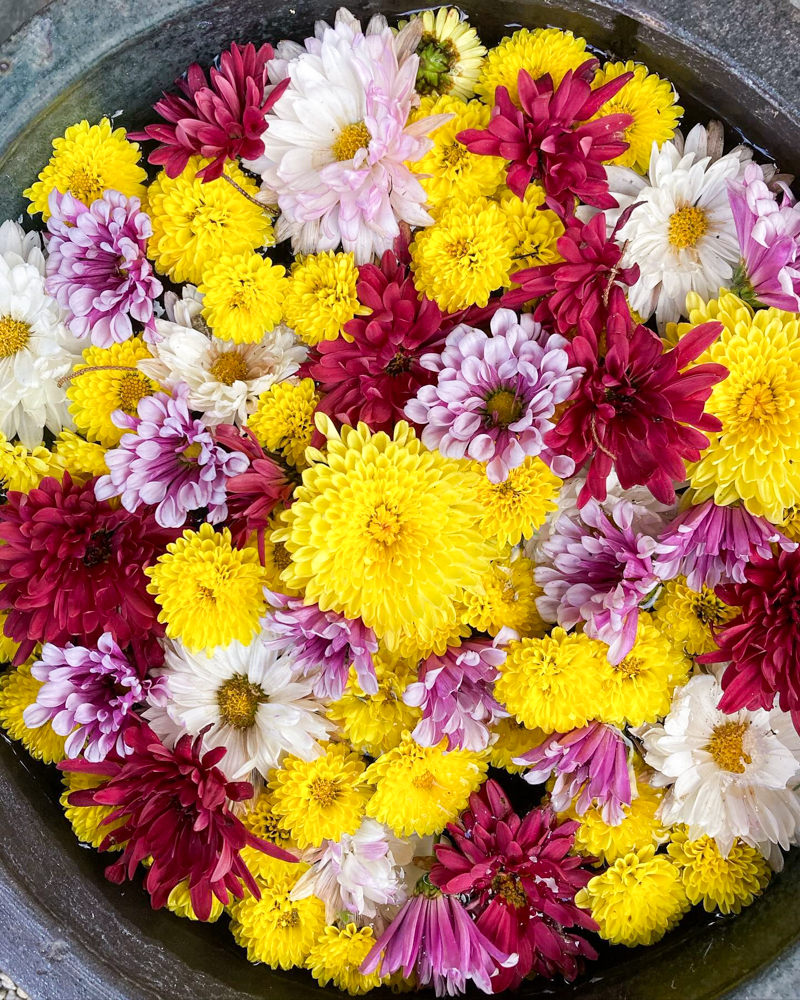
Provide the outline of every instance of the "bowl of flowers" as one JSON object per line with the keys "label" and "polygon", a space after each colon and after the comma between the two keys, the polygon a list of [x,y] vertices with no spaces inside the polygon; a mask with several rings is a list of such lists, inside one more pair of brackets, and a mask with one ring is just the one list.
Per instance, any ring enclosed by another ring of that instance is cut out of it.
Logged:
{"label": "bowl of flowers", "polygon": [[[0,224],[0,712],[6,880],[18,919],[7,967],[26,967],[25,942],[45,939],[44,960],[65,959],[35,996],[138,997],[544,993],[565,997],[716,997],[775,958],[800,932],[793,899],[800,832],[800,523],[800,214],[789,171],[800,130],[755,80],[750,103],[723,99],[728,70],[693,39],[612,15],[603,5],[515,9],[521,25],[481,8],[326,10],[180,3],[160,12],[59,3],[9,43],[0,70],[11,78],[0,162],[6,220]],[[76,74],[73,47],[104,23],[109,37]]]}

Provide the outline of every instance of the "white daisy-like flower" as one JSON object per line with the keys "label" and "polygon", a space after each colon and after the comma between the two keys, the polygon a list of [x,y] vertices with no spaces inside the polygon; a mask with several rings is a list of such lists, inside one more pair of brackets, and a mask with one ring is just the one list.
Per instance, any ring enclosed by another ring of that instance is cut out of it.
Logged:
{"label": "white daisy-like flower", "polygon": [[292,890],[291,900],[299,900],[313,895],[325,902],[327,922],[332,924],[340,911],[351,913],[358,924],[382,925],[385,907],[400,906],[407,897],[402,867],[411,862],[414,853],[409,842],[395,837],[386,827],[371,818],[365,818],[354,835],[345,834],[336,842],[327,840],[319,847],[304,851],[303,861],[311,865]]}
{"label": "white daisy-like flower", "polygon": [[315,759],[322,752],[319,741],[325,741],[335,725],[323,715],[324,707],[311,694],[313,681],[296,679],[293,654],[266,649],[262,641],[256,639],[246,646],[236,640],[210,655],[189,653],[179,642],[165,642],[165,666],[158,672],[168,678],[170,697],[166,707],[151,706],[143,713],[157,735],[170,745],[186,732],[196,735],[209,726],[204,735],[204,747],[226,746],[227,752],[219,766],[230,780],[246,780],[253,770],[265,778],[289,754],[307,761]]}
{"label": "white daisy-like flower", "polygon": [[687,293],[696,291],[705,301],[716,296],[720,288],[728,285],[741,255],[728,194],[728,183],[740,179],[753,152],[742,145],[722,156],[722,126],[713,121],[708,128],[697,125],[684,140],[678,131],[674,140],[653,145],[648,173],[645,177],[630,168],[611,166],[606,167],[610,192],[619,204],[619,209],[605,213],[612,231],[621,213],[633,205],[637,205],[617,234],[618,241],[627,246],[623,266],[639,265],[640,276],[629,292],[630,305],[646,320],[655,312],[660,330],[669,322],[677,322],[684,313]]}
{"label": "white daisy-like flower", "polygon": [[800,835],[800,800],[794,789],[800,769],[800,738],[794,729],[789,715],[777,709],[724,713],[717,708],[723,691],[715,675],[697,675],[674,694],[671,709],[664,722],[639,730],[645,749],[645,761],[658,772],[651,783],[670,788],[662,803],[661,816],[665,824],[686,823],[690,838],[714,837],[721,852],[727,855],[737,837],[768,856],[768,845],[778,845],[786,851]]}
{"label": "white daisy-like flower", "polygon": [[[182,288],[180,297],[173,291],[166,292],[164,296],[164,304],[168,319],[172,324],[195,329],[201,332],[209,334],[209,329],[202,315],[204,296],[194,284],[186,283]],[[157,332],[162,336],[167,335],[159,329],[159,322],[157,318],[156,323]]]}
{"label": "white daisy-like flower", "polygon": [[0,400],[0,431],[9,439],[17,435],[25,446],[31,449],[41,444],[45,427],[56,435],[65,427],[74,428],[68,413],[65,389],[57,386],[57,380],[70,371],[75,363],[81,359],[81,346],[63,325],[60,307],[44,290],[44,261],[38,236],[26,233],[14,222],[5,222],[0,228]]}

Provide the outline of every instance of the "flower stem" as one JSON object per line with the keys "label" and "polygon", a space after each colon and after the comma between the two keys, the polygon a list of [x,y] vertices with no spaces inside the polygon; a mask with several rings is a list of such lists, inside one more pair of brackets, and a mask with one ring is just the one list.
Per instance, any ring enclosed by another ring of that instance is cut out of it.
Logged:
{"label": "flower stem", "polygon": [[85,366],[59,378],[56,383],[59,389],[72,380],[84,374],[99,371],[110,370],[139,372],[135,366],[121,365],[97,365],[95,366]]}

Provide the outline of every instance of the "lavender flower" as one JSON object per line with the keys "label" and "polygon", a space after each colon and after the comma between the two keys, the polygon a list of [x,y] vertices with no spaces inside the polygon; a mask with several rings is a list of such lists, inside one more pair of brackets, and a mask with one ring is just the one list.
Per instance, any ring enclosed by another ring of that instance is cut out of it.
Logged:
{"label": "lavender flower", "polygon": [[67,758],[74,758],[82,753],[89,762],[103,761],[112,750],[123,757],[132,751],[123,738],[127,728],[138,721],[133,713],[134,706],[148,699],[152,704],[165,705],[169,697],[166,678],[142,678],[137,670],[127,659],[109,633],[105,631],[97,641],[97,648],[68,645],[64,648],[48,643],[43,646],[41,656],[31,669],[32,675],[44,683],[38,692],[36,702],[25,709],[23,716],[26,727],[37,728],[50,720],[54,732],[66,737],[65,750]]}
{"label": "lavender flower", "polygon": [[171,397],[161,392],[139,401],[137,418],[118,410],[112,415],[116,425],[134,432],[123,435],[118,447],[106,453],[106,461],[111,473],[102,477],[95,483],[95,495],[100,501],[119,495],[126,510],[133,512],[142,504],[156,505],[155,518],[162,527],[178,527],[184,524],[189,511],[208,507],[208,522],[218,523],[227,517],[226,483],[229,478],[243,473],[249,467],[249,459],[241,452],[228,452],[218,445],[203,422],[192,417],[187,403],[189,388],[185,383],[177,383]]}
{"label": "lavender flower", "polygon": [[751,514],[742,506],[718,506],[711,499],[689,508],[677,516],[659,537],[657,571],[661,579],[671,579],[678,575],[686,576],[688,586],[699,592],[704,584],[712,589],[719,584],[746,583],[745,570],[754,553],[765,559],[772,558],[771,544],[778,544],[783,551],[794,552],[798,544],[789,540],[764,518]]}
{"label": "lavender flower", "polygon": [[609,644],[608,659],[613,664],[620,663],[633,647],[637,634],[639,606],[660,580],[652,559],[657,551],[657,540],[633,527],[635,512],[631,502],[620,500],[614,505],[610,519],[595,500],[591,499],[582,509],[578,519],[560,516],[549,540],[541,546],[542,563],[536,567],[535,580],[545,591],[536,601],[538,610],[546,621],[556,621],[566,630],[584,621],[586,634]]}
{"label": "lavender flower", "polygon": [[568,342],[558,334],[549,335],[527,314],[519,317],[509,309],[498,309],[491,321],[492,336],[463,324],[449,334],[442,353],[423,355],[421,366],[438,373],[438,384],[422,386],[404,410],[409,419],[423,426],[422,443],[449,457],[461,458],[466,455],[487,464],[487,476],[494,484],[502,481],[529,456],[541,456],[562,479],[574,472],[574,463],[563,456],[555,456],[544,444],[544,436],[554,425],[552,419],[556,406],[570,397],[584,369],[569,366]]}
{"label": "lavender flower", "polygon": [[741,183],[729,182],[729,198],[741,252],[741,261],[734,277],[733,290],[753,307],[774,307],[792,312],[800,311],[800,208],[786,185],[781,203],[767,185],[762,168],[753,162],[746,167]]}
{"label": "lavender flower", "polygon": [[316,697],[336,700],[341,697],[347,681],[350,665],[354,667],[359,684],[366,695],[377,694],[378,684],[372,656],[378,650],[378,642],[374,632],[359,619],[349,619],[336,611],[322,611],[317,604],[304,605],[302,598],[291,598],[281,594],[267,592],[267,598],[275,610],[267,614],[264,625],[278,638],[263,640],[268,649],[291,648],[296,655],[295,664],[306,676],[318,672],[313,690]]}
{"label": "lavender flower", "polygon": [[485,749],[489,740],[488,726],[508,715],[493,695],[493,686],[498,674],[497,668],[505,661],[506,652],[494,646],[490,640],[466,641],[461,647],[449,647],[442,656],[431,655],[420,664],[418,682],[410,684],[404,692],[403,701],[409,706],[422,707],[423,716],[411,735],[421,746],[435,746],[447,735],[449,750],[460,748],[478,752]]}
{"label": "lavender flower", "polygon": [[155,333],[153,301],[163,290],[146,256],[147,239],[153,234],[149,216],[141,209],[139,200],[110,189],[88,207],[71,195],[53,190],[49,198],[50,209],[46,288],[66,313],[66,324],[77,338],[91,337],[92,343],[104,349],[133,335],[132,319],[145,327],[145,339],[152,339]]}
{"label": "lavender flower", "polygon": [[538,746],[514,760],[515,764],[532,768],[522,776],[529,783],[535,785],[544,783],[555,772],[556,778],[551,794],[551,805],[556,812],[564,812],[575,799],[575,811],[582,816],[595,802],[602,810],[602,818],[607,825],[616,826],[626,818],[622,806],[630,805],[632,796],[626,740],[619,730],[599,722],[593,722],[588,725],[565,734],[552,733]]}

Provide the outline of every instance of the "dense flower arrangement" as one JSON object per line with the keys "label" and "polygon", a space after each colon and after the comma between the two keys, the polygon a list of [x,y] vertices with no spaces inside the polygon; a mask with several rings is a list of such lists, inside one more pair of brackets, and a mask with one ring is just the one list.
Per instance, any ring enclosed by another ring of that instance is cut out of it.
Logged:
{"label": "dense flower arrangement", "polygon": [[35,757],[63,771],[65,816],[81,841],[109,854],[111,881],[140,879],[153,904],[195,921],[225,920],[252,962],[306,970],[354,996],[378,986],[499,993],[532,976],[577,978],[603,947],[653,945],[694,906],[728,915],[755,901],[800,835],[800,215],[787,178],[743,145],[729,146],[717,121],[678,130],[683,112],[672,84],[637,63],[599,63],[570,31],[521,28],[489,51],[458,10],[442,8],[394,25],[377,15],[365,27],[345,9],[302,42],[233,45],[209,68],[192,65],[136,136],[106,120],[70,126],[28,192],[30,225],[0,225],[0,659],[0,725]]}

